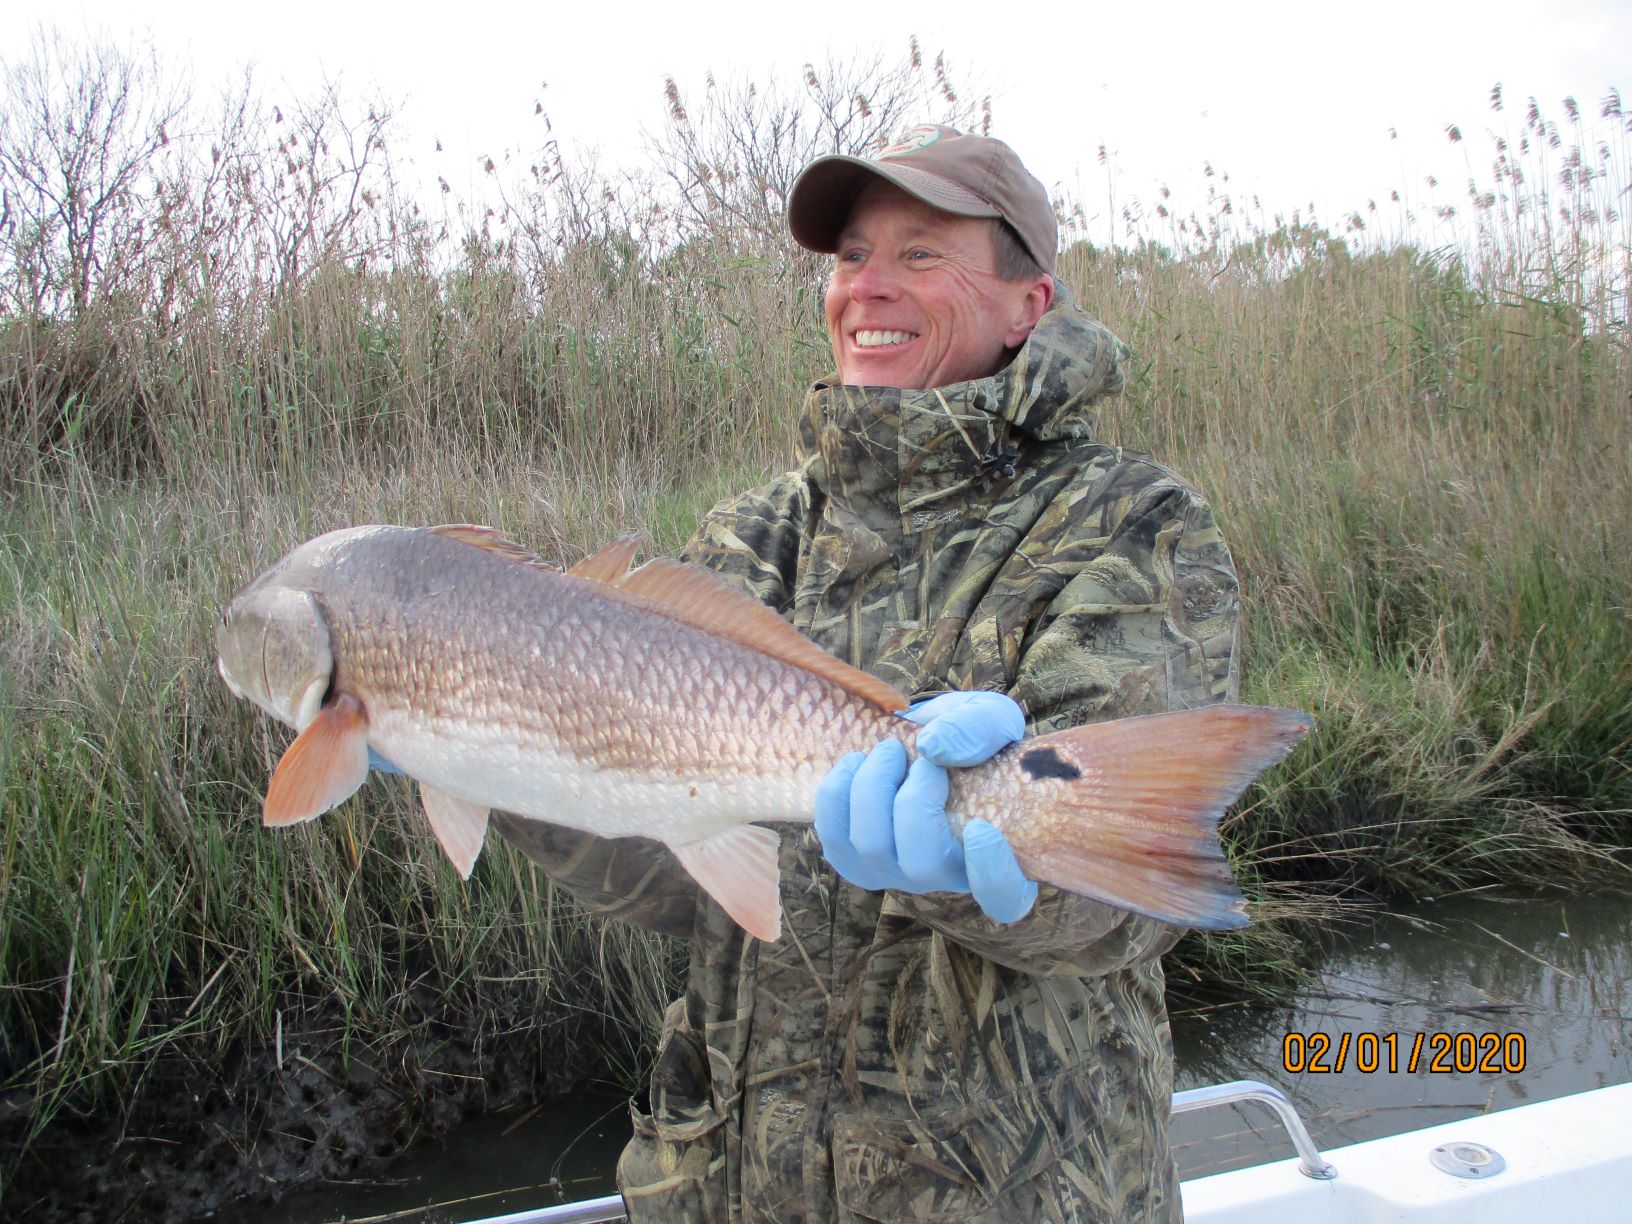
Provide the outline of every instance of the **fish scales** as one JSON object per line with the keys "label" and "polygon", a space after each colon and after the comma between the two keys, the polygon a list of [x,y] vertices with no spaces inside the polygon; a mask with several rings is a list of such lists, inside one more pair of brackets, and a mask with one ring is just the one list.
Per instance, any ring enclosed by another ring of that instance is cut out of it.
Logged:
{"label": "fish scales", "polygon": [[[605,585],[525,567],[425,532],[338,550],[312,577],[335,642],[337,684],[355,690],[371,710],[381,710],[376,748],[389,758],[530,761],[559,775],[551,788],[512,792],[507,811],[595,830],[605,811],[551,807],[557,797],[581,804],[659,795],[676,806],[644,816],[712,827],[744,819],[740,812],[694,813],[691,787],[700,779],[719,778],[713,795],[730,797],[756,820],[807,820],[814,787],[838,755],[892,735],[910,741],[917,729],[865,704],[827,679],[596,589]],[[479,799],[439,760],[427,772],[464,798]]]}
{"label": "fish scales", "polygon": [[[612,836],[643,835],[664,841],[704,888],[752,933],[777,937],[776,833],[753,821],[811,821],[815,789],[838,757],[893,737],[912,749],[918,727],[894,713],[906,704],[892,689],[820,651],[769,610],[706,574],[659,559],[630,571],[633,544],[619,540],[562,575],[490,529],[460,525],[440,528],[368,527],[334,532],[299,547],[232,601],[218,633],[221,673],[233,690],[300,731],[272,778],[265,809],[269,825],[309,819],[348,797],[366,778],[370,746],[417,779],[433,832],[462,874],[468,875],[483,843],[490,808]],[[981,767],[951,771],[947,815],[954,834],[975,817],[1002,829],[1028,875],[1169,921],[1228,928],[1247,920],[1215,833],[1220,815],[1257,773],[1286,754],[1311,724],[1296,711],[1218,706],[1079,727],[1014,744]]]}

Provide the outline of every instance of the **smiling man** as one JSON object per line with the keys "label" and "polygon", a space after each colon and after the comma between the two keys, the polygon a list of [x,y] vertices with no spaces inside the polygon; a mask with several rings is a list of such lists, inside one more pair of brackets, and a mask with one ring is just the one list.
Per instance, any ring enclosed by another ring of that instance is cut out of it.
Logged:
{"label": "smiling man", "polygon": [[920,201],[887,181],[879,180],[863,188],[835,241],[836,261],[825,300],[826,318],[841,383],[903,388],[940,387],[990,375],[1029,335],[1054,298],[1052,278],[1028,258],[1019,276],[1009,280],[996,268],[1000,223],[949,214]]}
{"label": "smiling man", "polygon": [[909,715],[924,725],[912,763],[894,740],[838,761],[814,797],[815,824],[779,827],[783,937],[772,945],[750,938],[654,843],[611,841],[499,817],[497,826],[593,908],[688,940],[688,993],[669,1007],[648,1097],[638,1101],[618,1177],[633,1221],[1176,1221],[1180,1208],[1167,1137],[1172,1066],[1159,957],[1180,934],[1173,927],[1026,880],[1001,834],[979,821],[954,840],[945,819],[946,767],[979,763],[1023,733],[1234,698],[1238,591],[1229,555],[1202,497],[1162,466],[1094,439],[1094,402],[1121,389],[1125,346],[1075,306],[1054,275],[1057,225],[1044,188],[1001,141],[926,126],[873,158],[827,157],[806,168],[790,196],[789,225],[799,243],[834,257],[825,310],[837,373],[812,388],[801,425],[801,466],[766,486],[724,502],[706,517],[685,555],[772,605],[824,648],[923,702]]}

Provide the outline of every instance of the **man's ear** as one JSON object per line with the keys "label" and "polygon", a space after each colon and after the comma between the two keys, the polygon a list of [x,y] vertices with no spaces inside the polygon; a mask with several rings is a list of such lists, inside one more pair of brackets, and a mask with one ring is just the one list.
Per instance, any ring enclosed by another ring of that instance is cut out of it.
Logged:
{"label": "man's ear", "polygon": [[1015,349],[1028,338],[1042,316],[1052,304],[1055,289],[1053,277],[1045,272],[1027,287],[1016,312],[1014,325],[1005,337],[1005,348]]}

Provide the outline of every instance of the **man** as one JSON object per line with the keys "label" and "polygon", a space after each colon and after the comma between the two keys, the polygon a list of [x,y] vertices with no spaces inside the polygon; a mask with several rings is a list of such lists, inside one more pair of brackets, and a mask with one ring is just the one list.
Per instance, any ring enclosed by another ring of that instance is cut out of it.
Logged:
{"label": "man", "polygon": [[1169,1221],[1180,1215],[1168,1137],[1171,1055],[1158,959],[1177,929],[1024,879],[997,831],[975,824],[960,847],[945,826],[945,764],[976,764],[1022,733],[1234,698],[1238,600],[1233,566],[1204,501],[1166,469],[1092,440],[1092,401],[1121,389],[1124,346],[1076,308],[1052,276],[1058,235],[1046,192],[1002,142],[930,126],[872,159],[825,157],[806,169],[789,200],[790,229],[804,246],[836,256],[825,307],[837,372],[808,396],[799,469],[710,511],[685,556],[754,593],[822,646],[917,699],[941,695],[911,715],[926,725],[911,770],[896,743],[838,761],[816,797],[815,825],[779,829],[784,936],[772,945],[747,937],[654,842],[611,841],[500,816],[497,827],[594,909],[690,940],[688,993],[668,1010],[648,1101],[639,1102],[618,1177],[633,1220],[838,1220]]}

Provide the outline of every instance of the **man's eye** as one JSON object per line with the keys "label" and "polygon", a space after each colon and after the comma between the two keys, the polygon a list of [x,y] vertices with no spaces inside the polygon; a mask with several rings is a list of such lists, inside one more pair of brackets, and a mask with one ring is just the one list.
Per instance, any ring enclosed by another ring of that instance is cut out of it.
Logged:
{"label": "man's eye", "polygon": [[934,258],[933,252],[921,248],[917,248],[908,252],[908,257],[909,261],[921,262]]}

